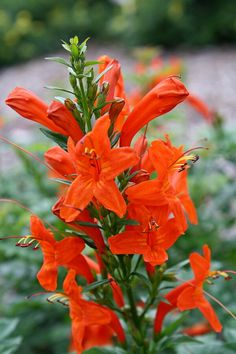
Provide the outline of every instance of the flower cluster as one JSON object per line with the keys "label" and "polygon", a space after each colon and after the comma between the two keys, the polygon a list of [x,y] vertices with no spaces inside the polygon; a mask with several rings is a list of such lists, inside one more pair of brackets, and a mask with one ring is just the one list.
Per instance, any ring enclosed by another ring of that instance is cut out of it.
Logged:
{"label": "flower cluster", "polygon": [[[64,226],[64,232],[47,228],[37,216],[31,215],[31,234],[21,237],[17,245],[41,250],[43,254],[43,264],[37,275],[40,284],[50,295],[48,301],[62,303],[68,307],[72,325],[72,349],[78,354],[91,347],[114,343],[130,353],[139,348],[145,353],[153,353],[157,347],[165,316],[174,309],[182,311],[198,308],[215,332],[220,332],[222,327],[213,309],[204,296],[203,283],[220,275],[229,276],[223,272],[210,270],[210,251],[207,245],[203,246],[203,257],[195,252],[190,255],[190,264],[194,273],[194,278],[184,282],[166,294],[161,288],[163,281],[172,283],[178,280],[177,275],[167,269],[168,251],[188,229],[188,221],[197,224],[197,213],[188,191],[188,169],[200,158],[195,152],[199,147],[187,150],[182,146],[175,147],[168,136],[149,142],[147,138],[148,122],[168,112],[187,98],[189,94],[182,82],[174,76],[166,77],[153,86],[131,109],[124,88],[124,83],[119,62],[104,55],[94,62],[86,61],[86,41],[80,44],[77,37],[62,45],[70,54],[70,62],[60,58],[53,58],[68,67],[70,83],[73,91],[60,89],[66,93],[66,98],[58,97],[48,105],[28,90],[18,87],[9,94],[6,103],[23,117],[39,123],[45,127],[40,130],[57,144],[45,152],[45,161],[50,171],[51,178],[60,184],[59,197],[52,209],[53,214],[59,218]],[[66,275],[62,285],[58,276],[59,267],[66,269]],[[144,286],[146,291],[141,294],[137,289]],[[98,75],[95,75],[94,65],[98,65]]]}

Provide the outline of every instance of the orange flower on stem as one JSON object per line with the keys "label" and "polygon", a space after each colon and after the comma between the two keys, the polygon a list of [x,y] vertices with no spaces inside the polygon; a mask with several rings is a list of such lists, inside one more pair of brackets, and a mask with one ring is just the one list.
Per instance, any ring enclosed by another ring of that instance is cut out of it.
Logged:
{"label": "orange flower on stem", "polygon": [[76,271],[70,270],[65,279],[63,286],[65,294],[69,300],[70,317],[72,321],[72,349],[76,350],[77,354],[81,354],[84,350],[93,346],[100,345],[110,344],[113,336],[117,336],[120,342],[125,342],[125,334],[117,317],[114,312],[107,308],[90,301],[84,300],[81,295],[82,288],[78,286],[75,280]]}
{"label": "orange flower on stem", "polygon": [[175,308],[177,308],[181,311],[198,308],[199,310],[207,320],[215,332],[221,332],[222,326],[217,317],[210,303],[206,299],[204,295],[203,284],[208,279],[222,273],[218,271],[211,271],[210,268],[211,253],[208,245],[203,245],[203,256],[195,252],[190,255],[190,264],[194,274],[194,279],[180,285],[164,296],[168,303],[160,301],[158,307],[155,320],[154,329],[155,333],[159,333],[161,330],[163,321],[166,315]]}
{"label": "orange flower on stem", "polygon": [[68,237],[60,241],[56,241],[51,231],[45,228],[43,224],[39,218],[35,216],[31,216],[31,235],[21,239],[17,245],[23,247],[29,246],[35,241],[38,243],[34,249],[37,249],[40,244],[44,257],[43,265],[37,275],[38,281],[43,288],[49,291],[54,291],[57,286],[58,267],[63,266],[67,268],[71,268],[75,270],[76,274],[80,274],[86,278],[88,282],[92,282],[94,278],[84,256],[80,254],[86,245],[83,240],[77,237]]}
{"label": "orange flower on stem", "polygon": [[[75,160],[77,176],[67,191],[64,205],[82,211],[94,198],[107,209],[116,213],[119,217],[123,217],[126,211],[126,203],[114,180],[114,178],[130,167],[136,164],[138,159],[133,149],[128,147],[124,148],[115,148],[111,149],[110,142],[107,133],[110,125],[110,121],[107,115],[97,119],[92,131],[88,133],[85,137],[78,142],[75,148]],[[67,222],[73,221],[74,217],[69,208],[61,211],[61,216]]]}
{"label": "orange flower on stem", "polygon": [[22,116],[28,119],[36,122],[42,125],[55,132],[62,134],[66,136],[70,136],[75,140],[73,141],[78,141],[83,135],[83,134],[79,126],[71,112],[60,102],[53,101],[50,106],[46,104],[32,92],[20,87],[16,87],[8,96],[5,102],[9,106]]}
{"label": "orange flower on stem", "polygon": [[129,211],[131,208],[131,213],[129,212],[129,216],[140,222],[140,225],[127,227],[127,230],[111,237],[108,240],[111,251],[114,254],[142,254],[145,262],[149,263],[153,266],[160,265],[167,261],[168,257],[166,250],[172,246],[180,235],[179,229],[174,218],[167,220],[168,208],[159,208],[154,211],[141,206],[129,205]]}
{"label": "orange flower on stem", "polygon": [[121,140],[121,146],[125,146],[130,145],[131,142],[136,133],[149,122],[153,119],[163,114],[168,112],[174,108],[178,104],[185,100],[189,93],[181,81],[180,81],[174,77],[169,77],[162,81],[143,97],[140,102],[136,105],[129,115],[122,128],[120,142]]}
{"label": "orange flower on stem", "polygon": [[177,148],[172,145],[168,137],[167,137],[166,141],[160,140],[153,142],[148,151],[150,161],[157,174],[157,178],[152,180],[145,181],[126,189],[126,193],[130,202],[137,204],[142,204],[146,206],[168,206],[170,211],[174,216],[179,225],[180,232],[185,232],[187,225],[185,213],[193,224],[197,224],[197,217],[194,205],[188,194],[187,183],[187,162],[191,161],[195,162],[198,157],[192,154],[184,153],[183,146]]}

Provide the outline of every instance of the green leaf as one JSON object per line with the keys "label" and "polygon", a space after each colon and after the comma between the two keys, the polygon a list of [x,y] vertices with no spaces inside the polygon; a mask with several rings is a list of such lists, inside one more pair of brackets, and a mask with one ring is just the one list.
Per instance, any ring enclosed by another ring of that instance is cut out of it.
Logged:
{"label": "green leaf", "polygon": [[69,185],[73,182],[66,180],[58,178],[50,178],[50,180],[64,184]]}
{"label": "green leaf", "polygon": [[58,144],[63,150],[67,151],[67,137],[63,135],[52,131],[45,128],[40,128],[40,129],[44,135],[50,139]]}
{"label": "green leaf", "polygon": [[102,229],[102,227],[94,223],[81,221],[79,221],[75,222],[79,225],[84,226],[92,227],[94,228],[98,228]]}
{"label": "green leaf", "polygon": [[94,83],[98,83],[99,80],[110,70],[112,70],[110,69],[114,66],[112,65],[111,65],[106,68],[95,78]]}
{"label": "green leaf", "polygon": [[100,280],[92,283],[84,287],[83,288],[83,292],[88,292],[96,288],[109,283],[111,282],[111,279],[102,279],[104,280]]}
{"label": "green leaf", "polygon": [[122,219],[117,222],[119,225],[127,225],[134,226],[139,225],[141,224],[137,221],[132,219]]}
{"label": "green leaf", "polygon": [[47,57],[44,59],[51,61],[59,63],[68,66],[66,67],[71,67],[71,66],[64,58],[58,57]]}
{"label": "green leaf", "polygon": [[1,319],[0,322],[0,341],[1,341],[11,334],[15,329],[20,320],[16,319]]}
{"label": "green leaf", "polygon": [[48,85],[43,87],[50,90],[56,90],[61,91],[72,94],[73,96],[74,94],[74,92],[73,92],[69,90],[68,90],[58,87]]}
{"label": "green leaf", "polygon": [[71,52],[70,45],[64,41],[62,41],[62,47],[69,52]]}
{"label": "green leaf", "polygon": [[0,343],[0,353],[3,354],[11,354],[15,352],[18,348],[22,340],[21,337],[14,337],[16,338],[6,339],[2,340]]}
{"label": "green leaf", "polygon": [[86,61],[85,64],[85,66],[97,65],[101,63],[100,61]]}

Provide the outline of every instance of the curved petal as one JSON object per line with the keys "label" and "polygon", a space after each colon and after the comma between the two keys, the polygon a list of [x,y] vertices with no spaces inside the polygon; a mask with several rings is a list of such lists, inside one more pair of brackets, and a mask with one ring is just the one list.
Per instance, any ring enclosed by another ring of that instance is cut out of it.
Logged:
{"label": "curved petal", "polygon": [[188,92],[182,82],[172,76],[163,80],[158,84],[148,93],[143,97],[139,103],[135,106],[133,110],[129,115],[126,121],[123,126],[121,134],[120,142],[121,146],[129,146],[135,134],[150,121],[155,118],[163,114],[168,112],[181,102],[188,96]]}
{"label": "curved petal", "polygon": [[141,234],[137,232],[131,231],[128,231],[121,233],[111,237],[108,240],[109,245],[112,253],[115,254],[144,254],[146,251],[148,246],[147,243],[147,238],[145,234]]}
{"label": "curved petal", "polygon": [[55,291],[55,290],[57,287],[57,275],[58,275],[56,262],[53,259],[53,257],[47,257],[44,261],[43,265],[40,270],[37,274],[37,278],[40,284],[45,290],[50,291]]}
{"label": "curved petal", "polygon": [[96,184],[96,186],[94,189],[94,195],[97,199],[103,206],[109,210],[113,211],[115,213],[121,218],[123,217],[126,211],[126,204],[124,199],[122,195],[114,181],[110,180],[108,181],[100,179]]}
{"label": "curved petal", "polygon": [[195,289],[193,286],[189,286],[185,289],[184,289],[178,297],[177,302],[177,307],[178,307],[180,311],[188,310],[196,308],[197,306],[194,295]]}
{"label": "curved petal", "polygon": [[55,125],[59,127],[63,130],[65,135],[70,136],[76,142],[82,138],[83,137],[83,133],[78,123],[71,112],[65,107],[65,105],[57,101],[52,101],[48,108],[47,113],[49,120],[51,120]]}
{"label": "curved petal", "polygon": [[195,252],[191,254],[190,254],[189,258],[191,267],[194,273],[195,278],[197,282],[203,282],[207,275],[208,275],[210,268],[210,264],[204,257],[199,254]]}
{"label": "curved petal", "polygon": [[108,159],[106,159],[101,163],[101,167],[102,171],[101,176],[105,179],[113,179],[125,170],[133,166],[138,163],[139,160],[138,157],[133,149],[128,147],[123,147],[125,148],[120,148],[112,149],[109,155]]}
{"label": "curved petal", "polygon": [[221,332],[222,328],[222,326],[217,316],[216,315],[214,310],[211,305],[207,300],[203,298],[201,302],[201,304],[199,304],[198,308],[206,319],[207,319],[215,332]]}
{"label": "curved petal", "polygon": [[[88,178],[88,176],[78,176],[73,182],[70,186],[68,190],[65,198],[64,205],[67,208],[62,208],[60,213],[61,217],[65,219],[67,221],[65,222],[70,222],[74,220],[73,211],[73,209],[81,210],[82,211],[89,203],[92,199],[94,193],[93,192],[95,183],[93,179],[92,178]],[[70,209],[71,207],[72,211],[71,213]]]}
{"label": "curved petal", "polygon": [[168,259],[168,255],[164,248],[158,247],[160,248],[153,249],[149,248],[144,254],[144,261],[149,263],[153,266],[160,265],[167,261]]}

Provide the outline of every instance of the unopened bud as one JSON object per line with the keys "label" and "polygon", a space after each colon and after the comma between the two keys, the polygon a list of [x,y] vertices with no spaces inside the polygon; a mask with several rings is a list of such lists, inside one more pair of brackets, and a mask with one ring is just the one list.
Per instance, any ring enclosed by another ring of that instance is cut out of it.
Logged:
{"label": "unopened bud", "polygon": [[72,87],[75,88],[77,85],[77,80],[75,76],[71,74],[69,76],[69,80]]}
{"label": "unopened bud", "polygon": [[122,110],[125,104],[125,103],[124,99],[120,98],[117,98],[111,105],[109,111],[109,116],[112,123],[116,123],[115,122],[118,116]]}
{"label": "unopened bud", "polygon": [[103,82],[100,88],[100,92],[101,94],[106,96],[108,94],[109,88],[110,87],[109,82],[105,81],[106,82]]}
{"label": "unopened bud", "polygon": [[67,98],[64,103],[66,107],[68,110],[73,112],[76,108],[76,105],[71,99]]}

